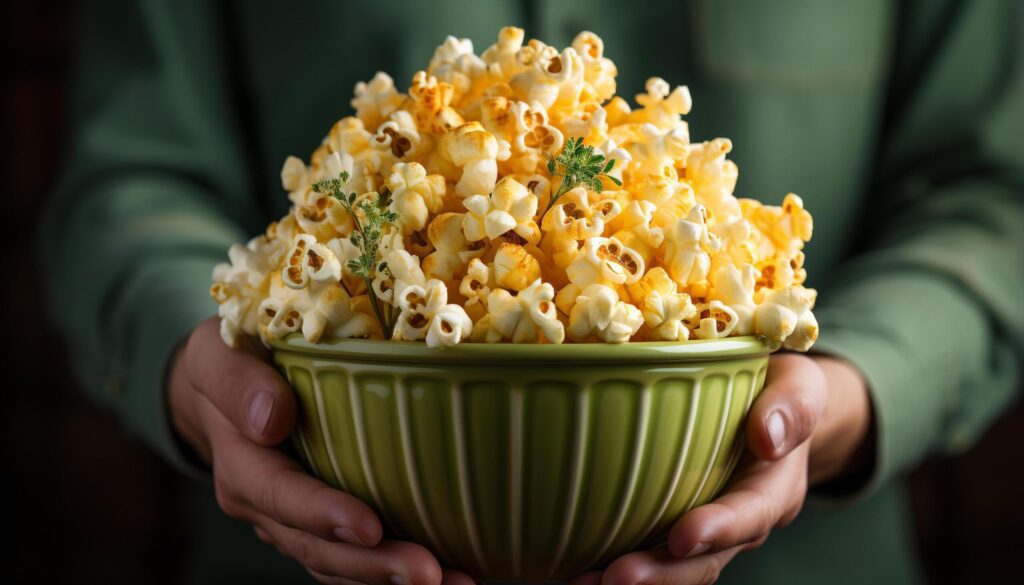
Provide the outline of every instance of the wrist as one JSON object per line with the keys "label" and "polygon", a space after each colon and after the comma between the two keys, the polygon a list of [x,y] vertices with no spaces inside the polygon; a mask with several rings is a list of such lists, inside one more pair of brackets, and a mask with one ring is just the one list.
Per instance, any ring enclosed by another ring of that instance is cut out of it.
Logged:
{"label": "wrist", "polygon": [[811,438],[811,449],[808,473],[810,484],[835,483],[859,482],[861,478],[867,478],[874,463],[874,442],[873,411],[866,383],[859,370],[847,361],[829,356],[813,356],[814,361],[824,373],[828,395],[828,406],[826,412]]}

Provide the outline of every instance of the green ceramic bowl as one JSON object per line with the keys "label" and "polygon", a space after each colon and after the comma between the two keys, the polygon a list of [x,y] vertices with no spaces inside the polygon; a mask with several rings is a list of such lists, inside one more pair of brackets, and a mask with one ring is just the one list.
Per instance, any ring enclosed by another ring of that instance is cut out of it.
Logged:
{"label": "green ceramic bowl", "polygon": [[564,580],[639,547],[658,543],[681,513],[712,499],[726,481],[742,450],[742,427],[753,399],[763,386],[769,354],[775,348],[754,337],[676,343],[582,344],[546,345],[468,344],[433,350],[421,343],[341,340],[312,344],[297,335],[273,344],[275,360],[294,388],[301,408],[294,442],[307,467],[324,482],[357,496],[374,508],[395,535],[426,545],[447,565],[488,580]]}

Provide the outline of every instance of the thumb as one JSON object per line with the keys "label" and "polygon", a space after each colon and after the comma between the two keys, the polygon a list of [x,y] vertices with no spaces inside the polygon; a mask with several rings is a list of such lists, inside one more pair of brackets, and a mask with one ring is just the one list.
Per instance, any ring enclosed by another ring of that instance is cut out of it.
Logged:
{"label": "thumb", "polygon": [[190,382],[245,436],[254,442],[264,445],[274,445],[286,439],[295,423],[296,407],[294,396],[286,381],[265,360],[260,347],[248,338],[240,339],[240,348],[230,349],[219,336],[219,318],[212,317],[199,325],[192,333],[185,349],[186,367]]}
{"label": "thumb", "polygon": [[782,354],[771,357],[765,387],[751,409],[747,425],[747,435],[750,449],[759,459],[774,460],[782,458],[809,438],[823,415],[827,405],[827,392],[825,378],[821,370],[811,358],[797,354]]}

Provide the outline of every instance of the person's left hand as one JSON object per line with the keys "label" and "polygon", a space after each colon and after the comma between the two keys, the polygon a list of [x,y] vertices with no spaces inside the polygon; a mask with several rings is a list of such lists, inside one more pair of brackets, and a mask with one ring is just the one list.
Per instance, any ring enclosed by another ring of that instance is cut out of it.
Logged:
{"label": "person's left hand", "polygon": [[772,529],[791,523],[801,509],[809,485],[862,471],[870,446],[871,407],[863,378],[849,363],[832,358],[791,354],[772,356],[765,388],[752,407],[746,430],[749,450],[724,492],[718,498],[683,515],[672,528],[665,544],[653,549],[629,553],[613,561],[606,569],[582,574],[571,585],[696,584],[713,583],[727,564],[740,552],[762,546]]}

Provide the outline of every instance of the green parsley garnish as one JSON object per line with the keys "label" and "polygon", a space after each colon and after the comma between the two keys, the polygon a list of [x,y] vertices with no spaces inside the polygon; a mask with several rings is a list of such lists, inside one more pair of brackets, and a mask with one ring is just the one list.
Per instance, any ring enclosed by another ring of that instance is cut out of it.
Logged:
{"label": "green parsley garnish", "polygon": [[348,261],[347,268],[356,276],[364,280],[372,308],[382,327],[386,339],[390,339],[394,326],[396,317],[394,307],[378,298],[372,286],[372,280],[378,271],[387,271],[387,264],[378,260],[380,244],[385,228],[395,224],[399,218],[398,214],[390,210],[390,191],[368,195],[358,200],[356,192],[344,193],[344,186],[349,180],[349,174],[343,170],[337,179],[322,179],[314,183],[313,188],[316,192],[329,195],[341,205],[353,220],[355,231],[350,237],[351,242],[360,252],[359,257]]}
{"label": "green parsley garnish", "polygon": [[607,174],[615,167],[616,159],[605,160],[602,154],[595,154],[593,146],[584,146],[582,137],[569,138],[558,157],[548,157],[547,168],[552,178],[558,176],[562,178],[561,184],[554,195],[550,199],[547,206],[536,223],[540,224],[546,214],[565,193],[582,184],[600,194],[603,190],[602,177],[606,178],[615,184],[621,187],[621,181],[615,177]]}

